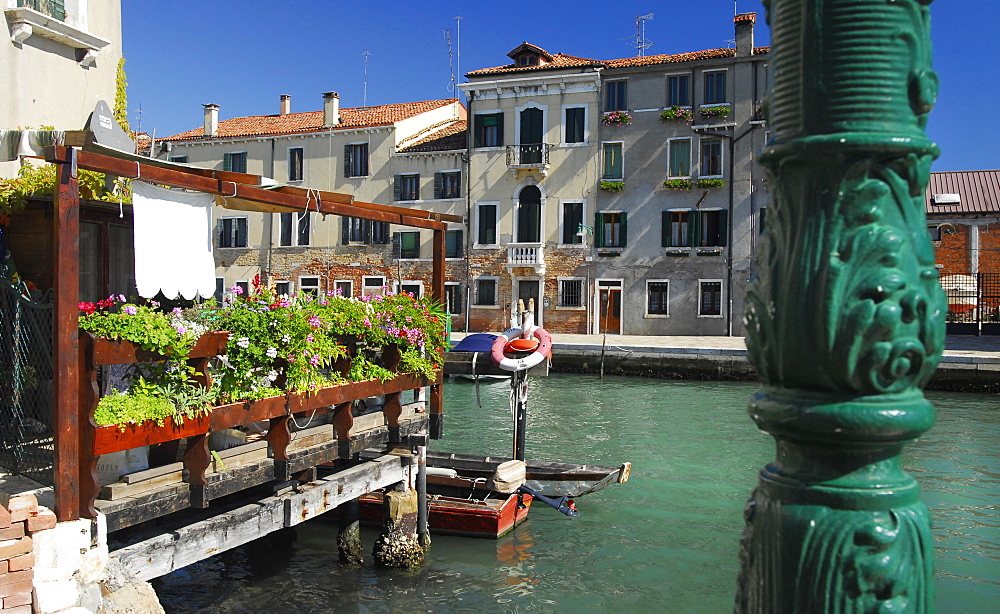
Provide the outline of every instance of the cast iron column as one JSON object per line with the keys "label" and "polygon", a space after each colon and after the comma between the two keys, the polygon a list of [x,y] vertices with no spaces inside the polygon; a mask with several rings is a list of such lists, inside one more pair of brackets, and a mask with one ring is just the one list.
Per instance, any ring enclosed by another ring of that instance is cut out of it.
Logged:
{"label": "cast iron column", "polygon": [[748,407],[758,426],[776,439],[776,460],[763,469],[746,508],[736,611],[743,612],[932,612],[933,549],[929,516],[915,480],[900,467],[902,447],[933,426],[935,412],[920,391],[938,364],[944,341],[944,300],[925,223],[924,193],[936,147],[924,134],[926,117],[936,99],[937,77],[931,69],[928,0],[765,0],[772,37],[768,115],[771,138],[760,159],[767,168],[772,195],[758,257],[758,272],[746,299],[747,346],[763,385]]}

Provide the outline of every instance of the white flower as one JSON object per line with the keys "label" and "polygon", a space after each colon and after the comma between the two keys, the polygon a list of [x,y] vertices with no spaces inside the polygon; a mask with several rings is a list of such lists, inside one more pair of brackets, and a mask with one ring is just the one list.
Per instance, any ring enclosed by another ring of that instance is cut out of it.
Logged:
{"label": "white flower", "polygon": [[286,344],[290,342],[292,340],[291,339],[290,335],[287,334],[282,336],[281,342]]}
{"label": "white flower", "polygon": [[268,358],[275,358],[277,355],[277,349],[273,347],[269,347],[266,351],[266,354]]}
{"label": "white flower", "polygon": [[237,342],[237,346],[241,348],[245,349],[249,347],[250,343],[249,339],[246,337],[241,337]]}
{"label": "white flower", "polygon": [[271,382],[272,382],[277,379],[278,375],[278,373],[274,370],[270,370],[267,375],[267,379]]}

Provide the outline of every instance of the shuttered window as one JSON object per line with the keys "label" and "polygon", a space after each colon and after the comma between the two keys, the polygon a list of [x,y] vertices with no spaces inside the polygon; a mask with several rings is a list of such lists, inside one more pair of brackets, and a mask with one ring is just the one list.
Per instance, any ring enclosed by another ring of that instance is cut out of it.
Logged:
{"label": "shuttered window", "polygon": [[704,72],[704,104],[713,104],[726,102],[726,71]]}
{"label": "shuttered window", "polygon": [[668,281],[649,281],[647,284],[647,314],[656,315],[668,315]]}
{"label": "shuttered window", "polygon": [[393,247],[394,257],[398,259],[418,259],[420,256],[420,233],[417,231],[405,231],[393,233]]}
{"label": "shuttered window", "polygon": [[463,255],[463,231],[460,229],[446,231],[445,242],[445,258],[461,258]]}
{"label": "shuttered window", "polygon": [[583,240],[581,229],[583,222],[583,202],[563,202],[563,222],[562,243],[566,245],[575,244],[581,244]]}
{"label": "shuttered window", "polygon": [[311,219],[311,214],[306,212],[301,213],[283,213],[279,214],[279,246],[308,246],[310,243]]}
{"label": "shuttered window", "polygon": [[288,181],[292,182],[297,181],[301,181],[303,178],[303,165],[304,157],[303,148],[298,147],[288,149]]}
{"label": "shuttered window", "polygon": [[690,75],[674,75],[669,77],[668,82],[668,106],[688,106],[691,104],[690,95]]}
{"label": "shuttered window", "polygon": [[496,296],[497,282],[497,278],[477,278],[475,281],[475,290],[474,305],[492,306],[497,304]]}
{"label": "shuttered window", "polygon": [[595,245],[600,248],[603,247],[625,247],[627,243],[627,214],[623,212],[600,212],[596,214],[595,225]]}
{"label": "shuttered window", "polygon": [[225,217],[221,219],[221,226],[218,246],[222,248],[247,247],[247,217]]}
{"label": "shuttered window", "polygon": [[504,144],[503,133],[503,113],[495,113],[491,114],[478,114],[474,116],[474,147],[478,148],[491,147],[499,147]]}
{"label": "shuttered window", "polygon": [[420,199],[420,174],[399,174],[394,177],[394,201],[414,201]]}
{"label": "shuttered window", "polygon": [[357,177],[368,176],[369,172],[369,152],[367,143],[355,143],[345,145],[344,160],[344,173],[345,177]]}
{"label": "shuttered window", "polygon": [[585,129],[586,107],[571,107],[565,109],[565,143],[580,143],[585,142]]}
{"label": "shuttered window", "polygon": [[224,171],[243,173],[247,172],[247,152],[229,152],[224,153],[223,166]]}
{"label": "shuttered window", "polygon": [[461,171],[444,171],[442,172],[436,172],[434,178],[434,199],[452,199],[461,197]]}
{"label": "shuttered window", "polygon": [[674,139],[669,141],[668,154],[669,159],[668,164],[668,173],[669,177],[690,177],[691,143],[691,139]]}
{"label": "shuttered window", "polygon": [[603,150],[603,179],[619,180],[623,178],[623,162],[622,143],[604,143]]}

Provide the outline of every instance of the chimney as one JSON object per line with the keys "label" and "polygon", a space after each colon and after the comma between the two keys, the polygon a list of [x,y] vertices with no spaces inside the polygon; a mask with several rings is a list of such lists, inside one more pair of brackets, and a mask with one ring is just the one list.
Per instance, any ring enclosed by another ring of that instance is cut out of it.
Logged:
{"label": "chimney", "polygon": [[338,92],[327,92],[323,94],[324,105],[323,108],[323,127],[333,127],[340,123],[339,105],[340,101]]}
{"label": "chimney", "polygon": [[217,135],[218,123],[218,116],[219,104],[204,104],[204,136],[213,137]]}
{"label": "chimney", "polygon": [[736,49],[735,57],[747,57],[753,54],[754,43],[753,36],[756,13],[750,12],[738,14],[734,17]]}
{"label": "chimney", "polygon": [[290,112],[290,103],[291,95],[281,95],[280,100],[280,116],[287,116]]}

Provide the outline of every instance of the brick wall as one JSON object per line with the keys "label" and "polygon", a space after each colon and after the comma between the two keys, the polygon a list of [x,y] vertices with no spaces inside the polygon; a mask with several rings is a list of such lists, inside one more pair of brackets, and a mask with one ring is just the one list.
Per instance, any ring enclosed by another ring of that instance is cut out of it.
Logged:
{"label": "brick wall", "polygon": [[[941,241],[934,241],[936,263],[943,266],[940,270],[940,276],[962,274],[971,274],[970,226],[959,222],[950,222],[943,227],[949,230],[953,228],[954,232],[941,231]],[[1000,223],[979,224],[978,273],[1000,273]],[[936,223],[932,219],[931,224]]]}
{"label": "brick wall", "polygon": [[30,494],[1,498],[6,499],[0,507],[0,601],[0,611],[7,613],[17,613],[30,614],[32,610],[32,594],[34,578],[35,556],[33,552],[32,533],[56,527],[56,518],[54,513],[46,508],[38,505],[35,496]]}

